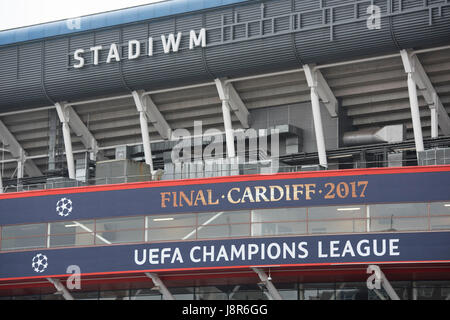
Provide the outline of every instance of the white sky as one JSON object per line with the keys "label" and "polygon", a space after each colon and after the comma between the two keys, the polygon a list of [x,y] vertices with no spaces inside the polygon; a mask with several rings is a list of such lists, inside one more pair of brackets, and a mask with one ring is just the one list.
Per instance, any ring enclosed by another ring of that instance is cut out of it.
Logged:
{"label": "white sky", "polygon": [[73,18],[85,15],[119,9],[145,4],[164,1],[162,0],[0,0],[0,30],[4,30],[64,19]]}

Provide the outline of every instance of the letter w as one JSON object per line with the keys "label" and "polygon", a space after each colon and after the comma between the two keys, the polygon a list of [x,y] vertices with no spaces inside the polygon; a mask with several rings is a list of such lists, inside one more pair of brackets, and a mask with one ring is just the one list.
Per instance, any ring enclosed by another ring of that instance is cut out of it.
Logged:
{"label": "letter w", "polygon": [[178,52],[181,40],[182,34],[181,32],[178,32],[176,40],[174,34],[169,34],[169,36],[167,40],[165,35],[161,35],[161,38],[164,50],[164,54],[165,52],[166,54],[170,53],[171,47],[173,52]]}

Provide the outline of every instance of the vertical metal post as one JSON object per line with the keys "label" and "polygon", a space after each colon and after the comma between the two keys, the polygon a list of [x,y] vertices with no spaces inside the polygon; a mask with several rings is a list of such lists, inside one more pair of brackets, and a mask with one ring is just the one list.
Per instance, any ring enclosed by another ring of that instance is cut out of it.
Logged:
{"label": "vertical metal post", "polygon": [[262,270],[258,268],[254,267],[252,267],[252,270],[256,273],[257,273],[261,281],[263,282],[270,294],[274,301],[275,300],[283,300],[281,296],[276,288],[273,284],[271,280],[270,281],[266,273]]}
{"label": "vertical metal post", "polygon": [[229,158],[234,158],[235,156],[234,135],[231,119],[231,112],[230,108],[229,101],[223,98],[222,103],[222,108],[226,138],[227,154]]}
{"label": "vertical metal post", "polygon": [[314,124],[315,133],[320,165],[326,168],[328,167],[327,160],[325,144],[322,121],[321,117],[320,108],[319,96],[317,92],[317,87],[312,85],[311,90],[311,99]]}
{"label": "vertical metal post", "polygon": [[64,139],[65,148],[67,164],[68,166],[69,177],[70,179],[74,179],[76,178],[75,169],[74,159],[73,154],[71,136],[70,132],[70,128],[68,122],[63,122],[63,127],[62,127]]}
{"label": "vertical metal post", "polygon": [[53,284],[58,291],[58,292],[62,293],[62,294],[66,301],[67,300],[75,300],[68,290],[61,283],[59,279],[47,278],[48,281]]}
{"label": "vertical metal post", "polygon": [[143,143],[145,159],[145,161],[150,167],[152,173],[154,169],[153,165],[151,148],[150,141],[148,125],[148,121],[147,117],[144,112],[140,112],[140,119],[141,131]]}
{"label": "vertical metal post", "polygon": [[430,108],[431,114],[431,137],[434,138],[438,138],[438,115],[437,110],[435,107],[431,107],[433,108]]}
{"label": "vertical metal post", "polygon": [[73,154],[71,137],[69,123],[70,120],[69,115],[66,109],[66,105],[63,103],[56,103],[55,105],[59,118],[62,123],[62,128],[65,148],[67,164],[68,168],[69,176],[70,179],[76,179],[74,159]]}
{"label": "vertical metal post", "polygon": [[147,277],[151,278],[153,282],[158,288],[162,295],[164,300],[176,300],[161,280],[158,276],[157,274],[151,273],[145,273]]}
{"label": "vertical metal post", "polygon": [[140,121],[141,133],[144,151],[145,161],[150,167],[152,175],[154,171],[151,148],[149,132],[148,124],[148,120],[146,112],[147,112],[147,105],[145,101],[144,102],[145,97],[140,92],[134,91],[132,93],[133,97],[137,110],[140,115]]}
{"label": "vertical metal post", "polygon": [[416,83],[413,78],[412,72],[408,72],[408,87],[410,103],[414,135],[416,148],[416,152],[424,151],[423,137],[421,123],[419,107],[417,94],[417,90]]}
{"label": "vertical metal post", "polygon": [[414,58],[413,60],[409,51],[405,50],[401,50],[400,52],[404,68],[408,76],[407,82],[410,104],[414,135],[415,142],[416,148],[416,152],[424,151],[424,147],[422,131],[420,115],[417,93],[417,85],[414,79],[415,65]]}

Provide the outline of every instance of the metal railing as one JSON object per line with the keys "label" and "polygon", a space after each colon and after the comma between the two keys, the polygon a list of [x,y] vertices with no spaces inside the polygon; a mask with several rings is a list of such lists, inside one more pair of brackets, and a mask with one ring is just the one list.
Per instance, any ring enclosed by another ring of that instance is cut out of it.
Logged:
{"label": "metal railing", "polygon": [[[308,165],[290,165],[268,166],[267,164],[255,163],[248,163],[233,165],[226,169],[217,169],[212,170],[202,169],[193,169],[168,172],[159,169],[155,175],[137,175],[110,177],[94,178],[84,181],[65,178],[50,179],[45,182],[29,184],[19,182],[16,184],[11,184],[3,186],[3,193],[20,192],[55,189],[64,188],[119,184],[127,183],[165,180],[165,181],[186,179],[219,177],[243,175],[258,174],[267,174],[286,173],[329,170],[342,170],[366,168],[387,167],[393,167],[416,166],[418,162],[414,159],[407,160],[385,161],[356,161],[348,162],[330,163],[328,168],[324,168],[314,164]],[[450,164],[450,157],[445,157],[434,162],[428,159],[425,165],[437,165]]]}

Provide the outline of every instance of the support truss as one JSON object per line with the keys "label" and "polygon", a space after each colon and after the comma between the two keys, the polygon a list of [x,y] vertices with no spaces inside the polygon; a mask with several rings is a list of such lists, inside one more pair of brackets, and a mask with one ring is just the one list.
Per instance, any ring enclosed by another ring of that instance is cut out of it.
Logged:
{"label": "support truss", "polygon": [[[369,265],[367,269],[368,273],[374,272],[375,277],[375,281],[379,283],[383,287],[390,298],[390,299],[395,300],[400,300],[399,296],[398,295],[391,285],[389,281],[385,275],[382,271],[379,266],[375,265]],[[382,295],[377,290],[381,288],[381,287],[377,288],[373,288],[374,292],[383,300]]]}
{"label": "support truss", "polygon": [[216,85],[221,101],[228,101],[229,105],[231,109],[235,114],[241,123],[242,127],[246,129],[250,127],[250,114],[246,106],[242,100],[239,94],[231,82],[227,82],[226,77],[221,79],[216,79],[215,81]]}
{"label": "support truss", "polygon": [[80,118],[72,106],[64,103],[57,103],[56,106],[59,118],[61,122],[68,122],[69,126],[73,131],[81,140],[84,146],[91,152],[93,161],[98,157],[96,156],[103,157],[99,152],[98,142]]}
{"label": "support truss", "polygon": [[69,291],[64,286],[60,281],[59,279],[47,278],[48,281],[54,285],[58,292],[60,292],[63,296],[65,300],[75,300]]}
{"label": "support truss", "polygon": [[328,111],[331,117],[338,117],[338,102],[327,82],[323,76],[320,70],[315,68],[315,65],[303,65],[308,85],[310,88],[315,87],[317,91],[319,97],[324,104]]}
{"label": "support truss", "polygon": [[273,284],[271,280],[267,275],[262,269],[255,267],[250,268],[256,273],[257,273],[259,277],[262,282],[266,287],[269,293],[273,300],[283,300],[280,294],[276,288]]}
{"label": "support truss", "polygon": [[95,160],[99,157],[103,158],[103,154],[99,151],[97,142],[95,138],[80,118],[73,108],[73,107],[66,103],[62,102],[54,104],[59,118],[63,126],[63,133],[68,170],[70,179],[76,179],[75,165],[72,147],[71,133],[70,129],[72,129],[76,135],[80,138],[83,144],[90,152],[91,156],[91,160]]}
{"label": "support truss", "polygon": [[8,147],[7,149],[18,162],[18,167],[17,178],[23,178],[24,170],[30,177],[37,176],[41,176],[43,175],[41,171],[31,159],[27,159],[27,154],[20,144],[9,130],[0,119],[0,139],[4,145]]}
{"label": "support truss", "polygon": [[402,50],[401,55],[405,70],[406,73],[410,74],[421,94],[430,108],[432,117],[432,137],[435,138],[438,136],[438,126],[440,127],[443,134],[446,135],[450,135],[450,118],[437,93],[426,72],[417,56],[412,51]]}
{"label": "support truss", "polygon": [[157,274],[153,273],[145,273],[145,275],[151,279],[153,279],[152,280],[154,284],[163,296],[163,299],[166,300],[175,300],[175,298],[173,296],[162,281]]}
{"label": "support truss", "polygon": [[149,122],[150,121],[161,136],[164,139],[170,140],[172,135],[172,130],[170,126],[165,119],[151,98],[149,94],[145,94],[143,90],[139,90],[137,91],[133,91],[132,93],[138,112],[144,112]]}
{"label": "support truss", "polygon": [[304,65],[304,70],[309,88],[310,87],[311,94],[312,114],[313,112],[315,134],[319,160],[319,164],[326,169],[328,167],[324,134],[320,109],[320,98],[323,100],[328,110],[332,116],[337,115],[337,101],[322,76],[319,70],[315,70],[313,66]]}

